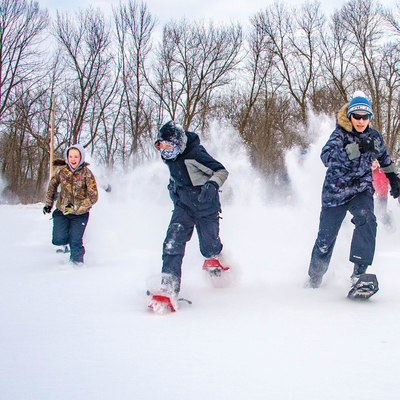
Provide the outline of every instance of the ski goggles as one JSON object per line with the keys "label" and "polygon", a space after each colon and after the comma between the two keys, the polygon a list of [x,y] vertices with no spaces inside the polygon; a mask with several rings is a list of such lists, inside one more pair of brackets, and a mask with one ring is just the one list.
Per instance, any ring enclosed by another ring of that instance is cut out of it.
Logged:
{"label": "ski goggles", "polygon": [[158,146],[159,149],[162,150],[160,149],[171,150],[173,148],[174,144],[165,140],[163,141],[161,141],[157,142]]}
{"label": "ski goggles", "polygon": [[162,158],[166,160],[170,160],[175,158],[179,155],[180,151],[179,147],[177,145],[167,141],[160,141],[159,144],[159,148]]}
{"label": "ski goggles", "polygon": [[368,114],[363,114],[353,113],[351,114],[355,120],[361,120],[361,119],[365,121],[369,120],[371,116]]}

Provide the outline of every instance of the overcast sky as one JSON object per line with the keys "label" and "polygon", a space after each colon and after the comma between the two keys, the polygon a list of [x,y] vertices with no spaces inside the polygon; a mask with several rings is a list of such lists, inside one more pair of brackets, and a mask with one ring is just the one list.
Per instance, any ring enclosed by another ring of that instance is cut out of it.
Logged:
{"label": "overcast sky", "polygon": [[[217,22],[223,22],[238,21],[243,24],[247,24],[249,17],[260,10],[265,9],[268,5],[273,4],[274,0],[178,0],[145,0],[149,10],[162,24],[172,19],[179,20],[185,16],[189,18],[196,18],[212,19]],[[118,5],[120,0],[70,0],[59,2],[52,0],[39,0],[39,4],[49,10],[52,15],[58,10],[75,12],[81,8],[85,8],[90,4],[95,7],[99,6],[105,13],[111,13],[111,5]],[[339,8],[346,2],[342,0],[322,0],[321,4],[326,15],[329,15],[335,8]],[[394,8],[396,0],[381,0],[382,5]],[[290,5],[301,4],[305,1],[293,0],[285,0],[284,2]]]}

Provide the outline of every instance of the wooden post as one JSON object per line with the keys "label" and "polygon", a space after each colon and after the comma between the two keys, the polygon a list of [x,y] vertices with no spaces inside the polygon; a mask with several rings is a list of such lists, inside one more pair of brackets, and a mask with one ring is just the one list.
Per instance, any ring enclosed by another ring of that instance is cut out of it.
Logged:
{"label": "wooden post", "polygon": [[50,143],[50,159],[49,164],[50,162],[49,169],[49,178],[51,179],[53,174],[53,170],[54,150],[54,133],[55,115],[54,117],[55,111],[55,96],[54,94],[52,99],[51,116],[51,122]]}

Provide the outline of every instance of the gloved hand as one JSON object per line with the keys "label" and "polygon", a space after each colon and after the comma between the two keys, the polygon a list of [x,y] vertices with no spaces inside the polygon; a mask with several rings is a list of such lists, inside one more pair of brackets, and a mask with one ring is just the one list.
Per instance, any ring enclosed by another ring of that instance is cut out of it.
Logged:
{"label": "gloved hand", "polygon": [[63,214],[66,215],[72,212],[72,211],[74,207],[74,205],[72,204],[68,204],[65,206],[65,210]]}
{"label": "gloved hand", "polygon": [[178,198],[176,191],[175,184],[176,183],[172,180],[170,180],[168,186],[167,186],[171,200],[175,203]]}
{"label": "gloved hand", "polygon": [[49,206],[44,206],[43,209],[43,214],[45,215],[51,213],[51,208],[53,207]]}
{"label": "gloved hand", "polygon": [[379,154],[380,152],[380,148],[379,141],[375,138],[366,137],[366,138],[361,139],[359,146],[359,149],[362,154],[370,151],[376,153],[374,154]]}
{"label": "gloved hand", "polygon": [[400,180],[397,175],[396,173],[392,172],[388,173],[385,173],[385,174],[388,179],[390,183],[391,188],[390,193],[392,196],[392,197],[396,199],[397,198],[400,196]]}
{"label": "gloved hand", "polygon": [[201,191],[198,197],[198,201],[202,203],[208,200],[211,200],[217,195],[219,188],[218,184],[214,181],[208,181],[201,187]]}
{"label": "gloved hand", "polygon": [[168,185],[167,188],[169,191],[174,191],[175,189],[175,185],[173,180],[170,180]]}
{"label": "gloved hand", "polygon": [[351,143],[345,146],[345,147],[349,160],[352,160],[356,158],[360,157],[361,154],[359,149],[359,145],[356,143]]}

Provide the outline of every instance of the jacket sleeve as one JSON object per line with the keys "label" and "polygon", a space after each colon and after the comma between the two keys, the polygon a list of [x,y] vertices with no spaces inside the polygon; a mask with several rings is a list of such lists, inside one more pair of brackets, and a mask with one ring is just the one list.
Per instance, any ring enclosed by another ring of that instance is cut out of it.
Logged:
{"label": "jacket sleeve", "polygon": [[387,173],[393,172],[397,174],[397,170],[396,166],[392,160],[385,146],[383,138],[377,131],[374,136],[375,137],[380,141],[380,153],[377,157],[379,164],[384,172]]}
{"label": "jacket sleeve", "polygon": [[48,189],[46,195],[45,205],[48,206],[53,207],[55,196],[57,192],[58,187],[60,183],[59,175],[59,171],[57,170],[54,174],[50,180],[48,187]]}
{"label": "jacket sleeve", "polygon": [[210,180],[215,182],[218,184],[218,188],[222,186],[228,177],[229,173],[222,164],[209,155],[204,148],[202,148],[197,155],[195,160],[186,160],[186,166],[188,170],[189,175],[193,185],[196,186],[203,185],[206,181]]}
{"label": "jacket sleeve", "polygon": [[215,181],[218,185],[220,187],[222,186],[227,179],[229,174],[227,170],[224,167],[223,169],[216,171],[210,179],[211,181]]}
{"label": "jacket sleeve", "polygon": [[343,133],[340,129],[336,129],[331,135],[328,141],[323,148],[321,154],[321,159],[324,165],[327,167],[341,166],[342,165],[349,160],[345,148],[344,137]]}

